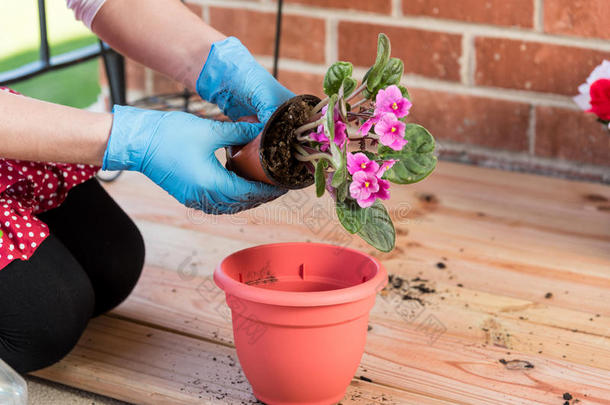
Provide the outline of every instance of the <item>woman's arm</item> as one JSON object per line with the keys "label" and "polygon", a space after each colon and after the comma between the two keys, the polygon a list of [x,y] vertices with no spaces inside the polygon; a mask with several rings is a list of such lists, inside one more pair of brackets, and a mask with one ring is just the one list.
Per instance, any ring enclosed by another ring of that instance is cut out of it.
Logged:
{"label": "woman's arm", "polygon": [[91,27],[94,32],[112,47],[127,56],[182,83],[192,90],[196,90],[196,82],[213,43],[225,38],[225,36],[206,24],[178,0],[106,0],[94,18]]}
{"label": "woman's arm", "polygon": [[0,91],[0,157],[36,161],[47,161],[101,165],[112,124],[112,114],[106,113],[95,113],[41,101]]}

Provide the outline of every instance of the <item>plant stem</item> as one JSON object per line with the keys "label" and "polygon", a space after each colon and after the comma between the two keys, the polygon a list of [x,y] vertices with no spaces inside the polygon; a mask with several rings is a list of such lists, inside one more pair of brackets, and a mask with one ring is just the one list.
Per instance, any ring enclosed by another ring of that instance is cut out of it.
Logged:
{"label": "plant stem", "polygon": [[379,138],[380,137],[376,134],[372,133],[367,133],[366,135],[362,135],[357,131],[353,132],[348,130],[348,139],[351,140],[358,140],[365,139],[378,140]]}
{"label": "plant stem", "polygon": [[312,115],[316,114],[317,113],[326,105],[327,105],[330,99],[331,98],[327,97],[322,100],[314,107],[312,111]]}
{"label": "plant stem", "polygon": [[301,134],[296,136],[296,140],[299,142],[305,142],[313,140],[307,135]]}
{"label": "plant stem", "polygon": [[304,161],[304,162],[317,160],[322,159],[327,159],[332,165],[332,159],[331,155],[322,152],[309,154],[304,148],[299,145],[294,145],[295,148],[299,153],[295,155],[295,158],[300,161]]}
{"label": "plant stem", "polygon": [[305,156],[306,155],[299,154],[301,153],[295,155],[295,158],[300,161],[304,162],[317,160],[324,159],[328,160],[330,162],[331,160],[330,155],[321,152],[319,153],[313,154]]}
{"label": "plant stem", "polygon": [[305,124],[295,130],[295,133],[297,136],[305,132],[305,131],[313,129],[322,124],[323,124],[325,118],[323,117],[319,119],[319,120]]}
{"label": "plant stem", "polygon": [[352,105],[351,106],[352,109],[357,107],[365,103],[365,102],[369,101],[368,99],[364,98],[360,100],[359,101]]}
{"label": "plant stem", "polygon": [[357,88],[345,101],[347,102],[352,99],[356,96],[360,94],[366,87],[366,82],[363,82],[360,87]]}

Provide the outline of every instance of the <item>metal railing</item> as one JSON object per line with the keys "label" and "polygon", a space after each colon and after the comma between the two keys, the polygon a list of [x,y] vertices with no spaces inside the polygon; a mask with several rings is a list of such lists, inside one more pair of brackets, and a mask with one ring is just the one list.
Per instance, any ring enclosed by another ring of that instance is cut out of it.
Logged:
{"label": "metal railing", "polygon": [[[79,64],[99,57],[103,59],[107,79],[109,88],[111,105],[117,104],[122,105],[127,105],[126,94],[125,67],[124,58],[102,41],[82,48],[51,57],[48,37],[45,0],[38,0],[39,40],[39,56],[38,60],[8,71],[0,72],[0,86],[6,86],[50,72]],[[151,103],[156,104],[156,109],[178,109],[189,112],[191,97],[196,95],[185,88],[183,92],[150,96],[133,102],[141,107]],[[277,78],[280,46],[283,0],[278,0],[274,46],[273,76]],[[171,102],[176,99],[180,101],[181,106],[176,107],[176,103]]]}

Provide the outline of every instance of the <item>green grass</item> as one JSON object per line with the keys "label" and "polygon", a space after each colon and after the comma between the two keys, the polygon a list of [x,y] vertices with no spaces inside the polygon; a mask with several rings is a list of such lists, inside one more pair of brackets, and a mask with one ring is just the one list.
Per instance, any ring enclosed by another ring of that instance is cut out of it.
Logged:
{"label": "green grass", "polygon": [[[3,19],[0,23],[0,71],[11,70],[38,59],[39,34],[37,10],[37,3],[33,0],[0,0],[0,15]],[[31,97],[81,108],[89,106],[96,101],[100,90],[98,80],[98,62],[93,60],[86,63],[53,72],[25,81],[11,85],[11,88]],[[83,47],[96,42],[96,37],[81,23],[75,20],[73,13],[66,6],[65,0],[46,0],[47,22],[48,33],[52,56]]]}
{"label": "green grass", "polygon": [[[37,77],[11,85],[10,87],[23,94],[38,99],[80,108],[87,107],[96,101],[100,92],[98,76],[98,63],[96,59],[71,67],[47,73]],[[0,59],[0,71],[10,70],[34,61],[38,59],[38,49],[30,49]],[[56,55],[80,48],[84,46],[96,43],[96,38],[92,36],[87,36],[58,43],[51,46],[51,55]]]}

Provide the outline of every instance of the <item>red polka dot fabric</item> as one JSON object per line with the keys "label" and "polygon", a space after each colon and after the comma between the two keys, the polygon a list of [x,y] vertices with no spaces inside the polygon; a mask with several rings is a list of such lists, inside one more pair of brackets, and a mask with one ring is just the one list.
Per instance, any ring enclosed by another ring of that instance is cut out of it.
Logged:
{"label": "red polka dot fabric", "polygon": [[[14,260],[28,260],[42,242],[49,234],[48,226],[35,215],[59,206],[64,200],[69,190],[75,186],[93,177],[100,167],[90,165],[24,161],[0,158],[0,228],[2,235],[0,242],[0,270]],[[0,91],[4,91],[18,95],[18,93],[0,86]]]}

